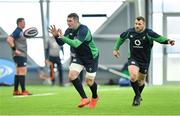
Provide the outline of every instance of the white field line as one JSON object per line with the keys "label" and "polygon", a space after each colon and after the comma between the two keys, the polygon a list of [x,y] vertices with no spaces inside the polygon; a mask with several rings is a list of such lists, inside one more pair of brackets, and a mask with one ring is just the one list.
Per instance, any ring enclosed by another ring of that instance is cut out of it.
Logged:
{"label": "white field line", "polygon": [[[48,96],[55,95],[58,93],[44,93],[40,94],[35,94],[31,95],[27,96],[29,95],[23,96],[24,95],[17,96],[13,96],[14,98],[18,98],[31,97],[44,96]],[[99,91],[103,91],[101,92],[108,91],[118,91],[121,89],[118,87],[116,88],[103,88],[97,90]]]}
{"label": "white field line", "polygon": [[31,97],[44,96],[49,96],[57,94],[58,93],[41,93],[43,94],[38,94],[28,95],[22,96],[24,95],[16,96],[12,96],[15,98],[20,98],[27,97]]}

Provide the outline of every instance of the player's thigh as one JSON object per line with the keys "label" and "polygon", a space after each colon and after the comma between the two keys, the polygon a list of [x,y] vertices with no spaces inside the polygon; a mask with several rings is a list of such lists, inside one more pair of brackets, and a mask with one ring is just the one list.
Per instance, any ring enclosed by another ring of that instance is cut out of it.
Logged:
{"label": "player's thigh", "polygon": [[142,86],[145,82],[145,81],[147,74],[142,74],[144,73],[139,72],[138,79],[139,85]]}
{"label": "player's thigh", "polygon": [[72,61],[69,68],[70,71],[75,71],[80,73],[83,69],[84,67],[82,61],[77,57],[72,57]]}
{"label": "player's thigh", "polygon": [[98,67],[98,57],[96,58],[91,61],[87,63],[86,62],[84,66],[86,70],[86,82],[88,85],[92,85],[94,82],[95,76],[96,78],[96,74]]}
{"label": "player's thigh", "polygon": [[76,79],[81,71],[83,70],[84,66],[80,64],[75,63],[71,63],[70,67],[69,68],[69,75],[68,76],[70,80],[72,80]]}
{"label": "player's thigh", "polygon": [[27,71],[27,66],[26,68],[27,62],[27,58],[25,57],[20,56],[16,56],[13,58],[15,63],[16,63],[16,74],[19,75],[26,75]]}
{"label": "player's thigh", "polygon": [[94,83],[94,79],[95,79],[98,66],[97,62],[93,62],[85,65],[86,73],[86,77],[85,75],[86,81],[86,83],[90,86]]}
{"label": "player's thigh", "polygon": [[144,84],[145,82],[145,80],[147,76],[148,71],[149,63],[139,63],[140,68],[139,73],[138,79],[140,86]]}
{"label": "player's thigh", "polygon": [[137,80],[138,78],[139,71],[139,67],[135,65],[129,65],[128,68],[129,73],[131,78],[131,82],[132,80],[133,82]]}
{"label": "player's thigh", "polygon": [[96,76],[96,72],[86,72],[86,80],[85,78],[87,85],[91,86],[94,82]]}
{"label": "player's thigh", "polygon": [[27,67],[25,66],[23,67],[16,67],[16,74],[19,75],[26,75],[27,73]]}

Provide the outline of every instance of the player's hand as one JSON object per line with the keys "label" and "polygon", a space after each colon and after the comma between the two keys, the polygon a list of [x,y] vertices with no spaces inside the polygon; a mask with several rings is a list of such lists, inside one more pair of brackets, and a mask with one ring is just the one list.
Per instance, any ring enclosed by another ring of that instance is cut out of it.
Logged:
{"label": "player's hand", "polygon": [[63,35],[65,34],[63,34],[61,29],[58,29],[59,37],[62,38],[63,38]]}
{"label": "player's hand", "polygon": [[171,44],[172,47],[175,43],[175,41],[174,40],[170,40],[169,39],[168,44]]}
{"label": "player's hand", "polygon": [[19,56],[23,53],[22,52],[16,49],[14,52],[15,53],[14,56]]}
{"label": "player's hand", "polygon": [[51,25],[49,28],[48,32],[50,33],[55,37],[59,37],[60,36],[59,29],[57,29],[55,25]]}
{"label": "player's hand", "polygon": [[120,55],[119,50],[114,50],[113,52],[113,56],[116,56],[114,57],[119,58]]}

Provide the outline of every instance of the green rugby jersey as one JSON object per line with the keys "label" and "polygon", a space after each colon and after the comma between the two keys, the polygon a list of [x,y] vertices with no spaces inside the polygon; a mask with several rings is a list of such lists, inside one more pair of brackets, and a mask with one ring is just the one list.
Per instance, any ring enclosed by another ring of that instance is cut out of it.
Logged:
{"label": "green rugby jersey", "polygon": [[87,26],[86,26],[82,24],[80,24],[78,28],[74,30],[68,28],[65,32],[64,37],[62,40],[57,38],[56,39],[57,43],[60,45],[64,44],[65,43],[66,43],[71,46],[71,51],[73,51],[76,55],[78,57],[85,60],[90,60],[94,59],[98,56],[99,52],[92,37],[91,33]]}
{"label": "green rugby jersey", "polygon": [[153,41],[155,41],[162,44],[168,44],[168,40],[167,38],[160,35],[156,33],[150,29],[146,28],[143,32],[139,33],[140,32],[136,32],[134,28],[131,28],[121,34],[119,38],[117,38],[117,39],[114,46],[114,50],[119,50],[119,48],[126,39],[129,39],[129,58],[135,59],[137,61],[144,63],[149,63],[150,61],[151,54],[151,50],[153,46]]}

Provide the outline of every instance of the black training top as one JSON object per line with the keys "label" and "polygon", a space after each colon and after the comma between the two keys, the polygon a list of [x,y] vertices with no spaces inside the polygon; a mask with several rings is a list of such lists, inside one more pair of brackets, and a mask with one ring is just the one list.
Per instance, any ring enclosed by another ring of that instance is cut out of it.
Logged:
{"label": "black training top", "polygon": [[166,44],[168,43],[168,39],[167,38],[160,35],[156,33],[150,29],[146,28],[143,32],[140,33],[135,31],[135,28],[131,28],[121,34],[120,35],[119,39],[118,37],[117,39],[114,46],[114,50],[119,50],[119,48],[126,39],[129,39],[129,54],[129,58],[132,58],[140,62],[144,63],[148,63],[150,62],[151,50],[153,45],[153,41],[155,41],[162,44]]}

